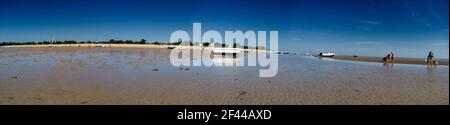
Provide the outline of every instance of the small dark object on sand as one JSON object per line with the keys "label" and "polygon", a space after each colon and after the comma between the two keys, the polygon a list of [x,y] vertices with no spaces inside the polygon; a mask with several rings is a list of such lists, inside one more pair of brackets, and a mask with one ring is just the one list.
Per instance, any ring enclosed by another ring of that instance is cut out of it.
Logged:
{"label": "small dark object on sand", "polygon": [[367,79],[369,78],[359,77],[356,79],[363,80]]}
{"label": "small dark object on sand", "polygon": [[359,57],[357,55],[353,55],[353,57],[356,57],[354,58]]}
{"label": "small dark object on sand", "polygon": [[247,91],[241,91],[238,96],[237,98],[241,98],[240,97],[245,95],[246,93],[247,95]]}
{"label": "small dark object on sand", "polygon": [[179,70],[191,70],[188,68],[179,68]]}
{"label": "small dark object on sand", "polygon": [[151,71],[158,71],[160,70],[156,68]]}
{"label": "small dark object on sand", "polygon": [[43,98],[37,97],[36,97],[32,99],[39,100],[43,100]]}

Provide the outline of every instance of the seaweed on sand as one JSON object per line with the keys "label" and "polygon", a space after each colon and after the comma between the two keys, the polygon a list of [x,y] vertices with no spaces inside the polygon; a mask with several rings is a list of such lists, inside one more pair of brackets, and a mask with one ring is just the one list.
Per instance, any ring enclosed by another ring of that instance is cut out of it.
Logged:
{"label": "seaweed on sand", "polygon": [[248,95],[248,92],[244,90],[242,91],[240,91],[239,94],[236,98],[236,99],[243,100],[244,98],[242,97],[246,95],[247,93]]}

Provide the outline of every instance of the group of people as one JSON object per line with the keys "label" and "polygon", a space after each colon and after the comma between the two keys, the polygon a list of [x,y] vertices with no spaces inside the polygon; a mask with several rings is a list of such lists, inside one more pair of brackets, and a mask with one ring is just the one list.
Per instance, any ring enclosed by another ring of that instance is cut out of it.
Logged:
{"label": "group of people", "polygon": [[394,61],[394,55],[392,51],[391,53],[390,53],[385,57],[383,59],[384,62],[387,63],[393,63]]}
{"label": "group of people", "polygon": [[[428,64],[426,65],[437,65],[438,63],[434,56],[433,52],[431,51],[430,51],[426,60],[424,61]],[[394,55],[392,51],[391,53],[387,54],[388,55],[384,57],[383,60],[384,63],[394,63]]]}

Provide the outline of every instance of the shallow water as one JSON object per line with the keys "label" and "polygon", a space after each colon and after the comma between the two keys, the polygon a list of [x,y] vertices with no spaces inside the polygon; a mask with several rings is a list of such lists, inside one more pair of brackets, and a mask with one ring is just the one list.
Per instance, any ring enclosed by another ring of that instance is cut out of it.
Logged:
{"label": "shallow water", "polygon": [[259,67],[173,67],[170,63],[169,56],[170,50],[161,49],[101,48],[0,48],[0,104],[283,104],[422,104],[449,104],[449,66],[442,66],[430,68],[422,65],[407,65],[397,64],[392,66],[379,63],[372,63],[322,59],[295,55],[279,55],[279,69],[276,77],[266,78],[260,78],[258,73]]}

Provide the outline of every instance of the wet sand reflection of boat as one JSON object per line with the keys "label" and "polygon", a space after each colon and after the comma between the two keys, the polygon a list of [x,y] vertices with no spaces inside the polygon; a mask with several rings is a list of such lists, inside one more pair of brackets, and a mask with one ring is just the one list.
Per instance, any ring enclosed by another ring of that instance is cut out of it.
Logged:
{"label": "wet sand reflection of boat", "polygon": [[218,65],[234,65],[240,62],[241,58],[244,58],[242,57],[237,58],[236,56],[230,57],[225,56],[221,55],[214,55],[213,54],[211,62],[212,60],[213,64]]}
{"label": "wet sand reflection of boat", "polygon": [[231,55],[235,56],[241,53],[241,51],[239,49],[235,48],[213,48],[212,51],[212,53],[216,55],[216,54],[221,55]]}
{"label": "wet sand reflection of boat", "polygon": [[329,52],[325,53],[321,53],[320,52],[319,57],[334,57],[335,55],[335,53],[332,53]]}

